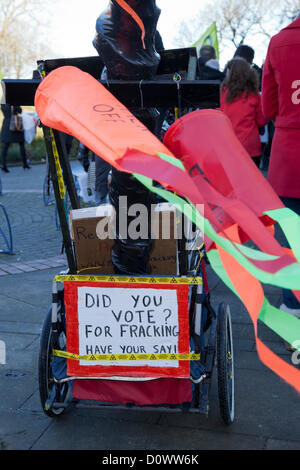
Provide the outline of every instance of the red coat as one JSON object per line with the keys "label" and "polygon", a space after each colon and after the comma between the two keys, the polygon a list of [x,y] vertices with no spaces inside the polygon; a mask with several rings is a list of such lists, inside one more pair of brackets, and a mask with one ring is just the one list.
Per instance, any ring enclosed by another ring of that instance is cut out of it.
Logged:
{"label": "red coat", "polygon": [[246,97],[246,93],[238,99],[230,103],[226,103],[226,91],[225,89],[221,96],[221,109],[231,120],[235,133],[242,144],[251,157],[257,157],[261,155],[262,149],[260,137],[258,128],[265,126],[267,122],[262,112],[261,102],[261,98],[259,94],[249,94],[248,98]]}
{"label": "red coat", "polygon": [[298,19],[271,39],[263,72],[262,95],[263,112],[268,119],[275,120],[275,133],[270,161],[268,180],[280,197],[289,197],[300,198],[300,59],[300,19]]}

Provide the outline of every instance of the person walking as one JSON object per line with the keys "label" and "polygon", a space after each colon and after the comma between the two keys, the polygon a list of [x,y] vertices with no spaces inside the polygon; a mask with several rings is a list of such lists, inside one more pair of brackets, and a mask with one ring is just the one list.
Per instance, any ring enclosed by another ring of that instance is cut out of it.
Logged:
{"label": "person walking", "polygon": [[[270,42],[263,70],[262,89],[262,105],[265,116],[269,119],[275,121],[275,132],[273,140],[269,166],[268,180],[275,191],[285,205],[287,207],[300,215],[300,64],[299,60],[300,48],[300,16],[295,21],[275,35]],[[300,303],[290,290],[283,290],[283,303],[280,308],[285,311],[300,319]]]}
{"label": "person walking", "polygon": [[237,57],[229,62],[225,69],[226,77],[221,86],[221,109],[230,119],[236,135],[259,169],[262,152],[262,146],[260,137],[259,128],[266,126],[267,120],[262,112],[261,101],[261,97],[259,91],[259,82],[257,73],[251,67],[245,59]]}
{"label": "person walking", "polygon": [[247,45],[241,44],[236,50],[233,58],[240,57],[246,60],[249,64],[257,73],[259,77],[259,90],[261,91],[262,72],[262,68],[261,68],[257,65],[254,62],[255,52],[253,48]]}
{"label": "person walking", "polygon": [[9,173],[7,166],[7,156],[9,145],[12,143],[18,143],[20,147],[20,153],[22,158],[23,164],[23,169],[31,169],[27,162],[25,147],[24,130],[10,130],[11,115],[22,114],[22,109],[18,106],[11,106],[7,104],[2,104],[1,108],[4,118],[1,133],[2,151],[1,155],[2,159],[2,171]]}
{"label": "person walking", "polygon": [[200,55],[198,61],[198,80],[218,80],[222,81],[225,79],[225,75],[221,70],[220,72],[220,67],[219,62],[217,58],[216,51],[213,46],[207,45],[201,47],[200,51]]}

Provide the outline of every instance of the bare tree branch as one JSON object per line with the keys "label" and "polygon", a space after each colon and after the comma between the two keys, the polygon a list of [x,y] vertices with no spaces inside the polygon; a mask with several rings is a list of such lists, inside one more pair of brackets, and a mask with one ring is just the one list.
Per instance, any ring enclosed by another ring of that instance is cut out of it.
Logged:
{"label": "bare tree branch", "polygon": [[[204,8],[200,9],[194,20],[188,23],[183,21],[179,27],[175,42],[177,46],[184,45],[190,45],[198,40],[205,30],[212,22],[216,21],[217,25],[219,39],[222,47],[227,43],[231,43],[236,47],[244,43],[248,38],[259,34],[264,36],[268,39],[295,18],[300,10],[300,0],[213,0]],[[188,39],[190,43],[186,44]]]}
{"label": "bare tree branch", "polygon": [[50,4],[50,0],[1,0],[0,19],[0,68],[4,76],[9,76],[12,74],[19,78],[27,66],[35,67],[34,61],[38,58],[36,54],[41,41],[36,32],[36,27],[44,21],[41,14],[44,10],[44,7]]}
{"label": "bare tree branch", "polygon": [[294,21],[299,15],[300,13],[300,0],[281,0],[282,6],[281,14],[280,21],[281,19],[281,24],[284,24],[287,20],[290,22]]}

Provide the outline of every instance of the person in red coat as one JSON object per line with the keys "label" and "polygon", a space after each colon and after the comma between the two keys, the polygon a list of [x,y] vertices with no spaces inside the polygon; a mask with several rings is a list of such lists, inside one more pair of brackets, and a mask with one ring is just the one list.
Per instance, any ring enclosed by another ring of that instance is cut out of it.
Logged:
{"label": "person in red coat", "polygon": [[300,50],[300,17],[298,19],[271,39],[263,72],[262,97],[263,112],[269,120],[275,120],[275,132],[270,160],[268,180],[278,195],[284,198],[300,198],[300,64],[299,60]]}
{"label": "person in red coat", "polygon": [[[270,42],[263,72],[262,89],[262,100],[263,112],[268,119],[275,121],[275,132],[270,159],[268,180],[285,205],[300,215],[300,63],[299,59],[300,53],[300,17],[294,22],[274,36]],[[300,318],[300,305],[296,298],[291,291],[283,290],[283,303],[280,308]]]}
{"label": "person in red coat", "polygon": [[259,91],[259,79],[256,72],[245,59],[236,57],[229,62],[225,69],[226,77],[222,84],[221,91],[221,109],[230,119],[236,135],[257,166],[260,166],[262,147],[258,128],[266,126],[267,120],[262,112],[261,99]]}

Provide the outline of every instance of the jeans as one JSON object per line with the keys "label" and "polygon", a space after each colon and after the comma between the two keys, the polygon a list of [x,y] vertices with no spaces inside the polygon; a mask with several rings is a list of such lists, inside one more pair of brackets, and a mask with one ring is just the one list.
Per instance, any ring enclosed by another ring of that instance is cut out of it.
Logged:
{"label": "jeans", "polygon": [[[300,304],[299,302],[293,293],[289,290],[283,289],[282,293],[283,297],[283,302],[288,308],[293,309],[300,309]],[[288,208],[292,210],[300,216],[300,198],[281,198],[281,199],[283,203]],[[288,248],[291,248],[286,240],[285,246]]]}

